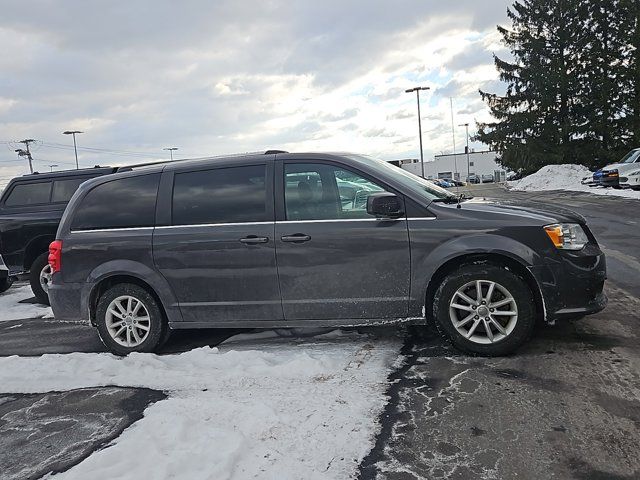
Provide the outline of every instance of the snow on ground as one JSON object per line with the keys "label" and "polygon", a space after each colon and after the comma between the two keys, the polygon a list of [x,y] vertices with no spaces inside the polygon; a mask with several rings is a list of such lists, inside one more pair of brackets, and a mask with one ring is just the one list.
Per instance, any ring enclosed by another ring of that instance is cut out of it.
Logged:
{"label": "snow on ground", "polygon": [[26,303],[18,303],[24,300],[33,298],[33,294],[29,285],[23,286],[14,286],[0,295],[0,321],[47,317],[48,318],[53,315],[50,307],[38,304]]}
{"label": "snow on ground", "polygon": [[77,353],[30,358],[17,356],[0,358],[0,384],[3,392],[30,393],[107,385],[145,387],[166,391],[170,397],[148,407],[142,419],[131,426],[108,448],[96,452],[78,465],[54,478],[81,479],[96,477],[129,479],[148,478],[233,479],[259,478],[276,479],[339,479],[353,477],[360,461],[372,447],[378,428],[377,419],[386,401],[387,376],[400,349],[400,340],[394,337],[381,339],[360,334],[337,331],[312,337],[283,338],[267,333],[232,338],[217,348],[201,348],[177,355],[134,354],[121,358],[106,354]]}
{"label": "snow on ground", "polygon": [[593,174],[586,167],[579,165],[563,164],[565,165],[549,165],[542,168],[537,172],[518,181],[508,182],[508,187],[514,190],[529,191],[564,190],[586,192],[599,195],[614,196],[636,199],[640,199],[640,191],[625,190],[609,188],[595,187],[580,184],[583,178]]}

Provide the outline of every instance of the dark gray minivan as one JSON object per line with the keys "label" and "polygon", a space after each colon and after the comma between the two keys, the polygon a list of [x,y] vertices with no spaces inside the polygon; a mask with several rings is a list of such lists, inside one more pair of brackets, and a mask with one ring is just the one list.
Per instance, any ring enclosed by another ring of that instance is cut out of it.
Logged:
{"label": "dark gray minivan", "polygon": [[529,337],[538,318],[548,322],[599,312],[606,304],[603,288],[606,275],[605,258],[583,217],[561,208],[510,204],[458,197],[387,162],[357,155],[269,153],[169,163],[98,178],[83,184],[70,201],[49,254],[53,277],[49,294],[56,319],[90,319],[106,346],[116,354],[157,351],[172,329],[224,327],[281,327],[369,325],[410,321],[419,323],[433,319],[459,349],[485,355],[501,355],[513,351]]}

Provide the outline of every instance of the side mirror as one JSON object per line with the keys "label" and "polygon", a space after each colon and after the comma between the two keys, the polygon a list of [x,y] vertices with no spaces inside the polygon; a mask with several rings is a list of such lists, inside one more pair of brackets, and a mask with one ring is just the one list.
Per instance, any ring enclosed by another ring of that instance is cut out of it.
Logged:
{"label": "side mirror", "polygon": [[405,214],[402,200],[394,194],[385,192],[371,194],[367,199],[367,213],[380,218],[392,218],[394,219],[400,217]]}

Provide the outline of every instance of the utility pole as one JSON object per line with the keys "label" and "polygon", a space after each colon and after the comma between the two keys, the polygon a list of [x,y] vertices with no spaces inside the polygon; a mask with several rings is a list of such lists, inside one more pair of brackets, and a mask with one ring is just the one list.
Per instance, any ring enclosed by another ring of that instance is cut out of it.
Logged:
{"label": "utility pole", "polygon": [[164,148],[162,149],[170,152],[170,156],[172,162],[173,160],[173,152],[179,149],[177,148],[179,147],[167,147],[169,148]]}
{"label": "utility pole", "polygon": [[467,181],[469,180],[470,174],[470,160],[469,139],[469,122],[458,126],[464,126],[466,129],[466,146],[467,166],[468,173],[467,177]]}
{"label": "utility pole", "polygon": [[33,139],[26,139],[24,140],[17,142],[25,145],[26,150],[17,149],[16,152],[20,156],[26,156],[28,159],[29,163],[30,173],[33,173],[33,166],[32,162],[33,162],[32,156],[28,145],[36,141]]}
{"label": "utility pole", "polygon": [[79,169],[79,165],[78,158],[76,142],[76,134],[80,134],[85,132],[79,131],[64,131],[63,134],[68,135],[72,135],[73,137],[74,148],[76,165],[76,169]]}
{"label": "utility pole", "polygon": [[420,101],[420,97],[419,93],[421,90],[425,91],[430,89],[430,87],[415,87],[410,89],[405,90],[405,93],[411,93],[415,91],[417,100],[418,116],[419,137],[420,147],[421,172],[422,178],[425,178],[424,163],[423,150],[422,131],[421,124]]}

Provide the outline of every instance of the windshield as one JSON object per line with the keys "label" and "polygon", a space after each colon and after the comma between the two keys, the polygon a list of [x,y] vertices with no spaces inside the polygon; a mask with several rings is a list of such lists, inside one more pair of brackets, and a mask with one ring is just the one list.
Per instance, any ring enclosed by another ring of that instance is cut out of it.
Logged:
{"label": "windshield", "polygon": [[426,198],[428,201],[441,200],[455,200],[457,197],[453,194],[429,181],[411,173],[401,168],[382,160],[367,156],[361,155],[349,155],[346,157],[384,169],[386,173],[393,175],[394,179],[404,186]]}
{"label": "windshield", "polygon": [[640,149],[635,149],[637,150],[633,150],[626,155],[619,163],[632,163],[636,162],[636,161],[640,155]]}

